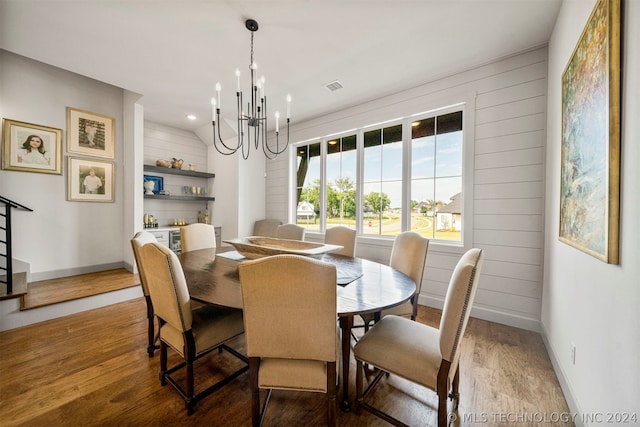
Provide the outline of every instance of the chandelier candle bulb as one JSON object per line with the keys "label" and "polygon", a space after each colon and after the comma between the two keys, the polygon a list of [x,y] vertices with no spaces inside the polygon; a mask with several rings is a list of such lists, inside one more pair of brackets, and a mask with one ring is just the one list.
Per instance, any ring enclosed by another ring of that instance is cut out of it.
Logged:
{"label": "chandelier candle bulb", "polygon": [[218,82],[215,87],[217,96],[217,105],[220,106],[221,106],[220,97],[221,88],[221,84]]}
{"label": "chandelier candle bulb", "polygon": [[237,82],[237,92],[240,92],[240,71],[241,70],[237,69],[235,70],[235,74]]}
{"label": "chandelier candle bulb", "polygon": [[289,119],[290,119],[290,113],[291,101],[292,99],[290,94],[288,94],[286,98],[287,104],[287,113],[286,118]]}
{"label": "chandelier candle bulb", "polygon": [[276,125],[275,130],[277,134],[279,130],[279,112],[276,111],[275,116],[276,121]]}
{"label": "chandelier candle bulb", "polygon": [[215,122],[216,105],[216,101],[214,97],[212,97],[210,103],[211,101],[212,109],[212,121]]}

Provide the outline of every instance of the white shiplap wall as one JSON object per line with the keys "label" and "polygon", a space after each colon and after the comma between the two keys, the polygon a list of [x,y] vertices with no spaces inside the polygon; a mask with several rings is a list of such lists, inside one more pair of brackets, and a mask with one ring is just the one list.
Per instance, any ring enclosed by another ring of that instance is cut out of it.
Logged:
{"label": "white shiplap wall", "polygon": [[[187,168],[189,164],[195,164],[198,171],[207,172],[207,146],[192,132],[187,131],[146,121],[144,125],[144,165],[155,165],[158,159],[170,160],[173,158],[184,159],[183,169]],[[159,226],[165,226],[178,218],[183,218],[189,224],[197,221],[198,210],[204,210],[208,202],[185,202],[162,200],[151,200],[147,198],[144,202],[144,212],[151,214],[158,220]],[[164,176],[164,189],[175,195],[181,195],[183,186],[207,186],[207,194],[214,194],[213,180],[207,180],[177,175],[167,175],[145,172],[145,174],[160,176]],[[208,207],[210,214],[212,209],[211,201]]]}
{"label": "white shiplap wall", "polygon": [[[474,316],[532,330],[540,330],[540,316],[543,261],[545,141],[546,123],[547,47],[542,47],[454,74],[400,93],[292,126],[293,141],[301,141],[363,126],[383,120],[412,114],[462,101],[466,102],[473,129],[467,129],[472,137],[469,161],[465,166],[468,178],[465,194],[472,197],[472,203],[466,205],[473,220],[471,245],[485,249],[485,261],[473,312]],[[420,303],[440,308],[453,269],[463,250],[433,243],[429,250]],[[288,220],[289,180],[290,171],[287,155],[267,163],[266,200],[266,216]],[[357,256],[378,260],[388,261],[391,246],[389,241],[359,238]],[[310,239],[323,239],[311,234]]]}

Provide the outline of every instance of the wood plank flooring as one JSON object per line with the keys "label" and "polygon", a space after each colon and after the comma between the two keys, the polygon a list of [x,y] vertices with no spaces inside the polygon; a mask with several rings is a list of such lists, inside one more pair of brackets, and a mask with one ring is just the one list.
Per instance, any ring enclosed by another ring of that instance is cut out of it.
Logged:
{"label": "wood plank flooring", "polygon": [[[148,358],[146,351],[146,308],[143,298],[133,300],[0,333],[0,424],[6,426],[250,426],[250,397],[247,373],[199,402],[193,415],[187,416],[182,400],[171,386],[162,387],[158,379],[159,357]],[[459,419],[451,425],[538,425],[523,417],[569,412],[540,336],[535,333],[472,318],[469,322],[462,349]],[[435,394],[391,375],[384,380],[373,397],[393,414],[413,426],[435,425]],[[324,397],[318,394],[274,391],[265,420],[265,426],[306,426],[325,425]],[[203,387],[206,379],[213,380],[237,366],[236,358],[215,352],[196,366],[196,388]],[[360,415],[338,411],[338,426],[385,426],[385,422],[365,412]],[[431,325],[439,323],[440,311],[420,306],[418,321]],[[350,395],[355,395],[355,364],[352,360]],[[232,343],[235,348],[244,349],[243,337]]]}
{"label": "wood plank flooring", "polygon": [[22,310],[35,308],[90,296],[136,286],[140,284],[138,275],[134,274],[123,268],[78,275],[70,277],[65,277],[29,283],[27,294],[22,297],[21,304]]}

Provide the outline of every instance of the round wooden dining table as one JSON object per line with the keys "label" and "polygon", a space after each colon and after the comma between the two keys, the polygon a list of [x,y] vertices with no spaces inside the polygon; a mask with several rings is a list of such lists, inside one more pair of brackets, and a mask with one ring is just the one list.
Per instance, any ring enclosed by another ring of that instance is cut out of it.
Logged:
{"label": "round wooden dining table", "polygon": [[[364,259],[326,253],[313,258],[337,265],[337,313],[342,334],[342,368],[343,399],[340,406],[343,411],[350,411],[348,383],[349,378],[351,333],[355,315],[373,313],[402,304],[413,296],[416,290],[416,285],[413,280],[404,274],[386,265]],[[217,250],[213,248],[192,251],[183,253],[179,256],[185,275],[191,298],[200,302],[235,308],[242,308],[242,295],[238,270],[239,263],[246,260],[235,251],[221,252],[222,247]]]}

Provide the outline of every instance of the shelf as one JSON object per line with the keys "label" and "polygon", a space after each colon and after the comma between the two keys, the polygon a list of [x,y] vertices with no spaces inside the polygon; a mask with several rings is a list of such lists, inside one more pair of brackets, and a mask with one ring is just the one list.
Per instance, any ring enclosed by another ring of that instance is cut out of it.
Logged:
{"label": "shelf", "polygon": [[[202,172],[170,168],[156,166],[150,165],[143,165],[144,171],[165,174],[169,174],[186,176],[200,178],[214,178],[216,174],[210,173]],[[180,196],[163,196],[166,198],[175,198]],[[205,198],[199,198],[202,199],[207,199]]]}
{"label": "shelf", "polygon": [[144,198],[147,199],[167,200],[186,201],[215,201],[215,197],[197,196],[193,196],[171,195],[159,195],[161,194],[147,195],[145,193]]}

